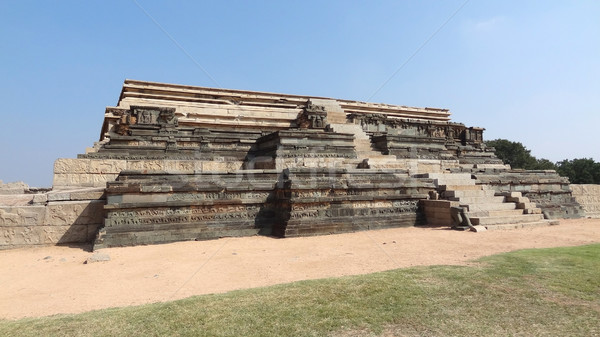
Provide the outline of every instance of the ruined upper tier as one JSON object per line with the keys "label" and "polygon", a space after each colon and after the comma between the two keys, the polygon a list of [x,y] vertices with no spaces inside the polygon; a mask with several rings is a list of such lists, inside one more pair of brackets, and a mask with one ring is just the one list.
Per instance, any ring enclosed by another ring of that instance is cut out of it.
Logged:
{"label": "ruined upper tier", "polygon": [[[306,106],[309,99],[323,99],[318,97],[248,91],[190,86],[131,80],[125,80],[119,100],[116,107],[107,107],[100,140],[103,140],[119,118],[119,111],[127,110],[132,106],[167,106],[175,108],[175,113],[181,126],[210,127],[232,127],[255,128],[264,131],[269,130],[273,131],[297,127],[296,120],[298,115]],[[390,118],[413,119],[423,121],[446,122],[450,121],[450,113],[447,109],[431,108],[421,108],[336,99],[339,104],[346,114],[382,114]]]}

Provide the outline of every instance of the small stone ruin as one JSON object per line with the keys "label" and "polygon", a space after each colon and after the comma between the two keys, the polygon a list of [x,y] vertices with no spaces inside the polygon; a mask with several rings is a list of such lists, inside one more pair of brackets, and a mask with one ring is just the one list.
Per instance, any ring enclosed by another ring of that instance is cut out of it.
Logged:
{"label": "small stone ruin", "polygon": [[451,121],[447,109],[419,108],[315,97],[198,87],[126,80],[117,105],[106,109],[99,141],[75,159],[58,159],[55,163],[52,190],[31,190],[25,184],[0,185],[0,249],[30,245],[91,242],[95,248],[212,239],[229,236],[267,235],[277,237],[316,235],[405,226],[456,226],[451,209],[460,209],[473,225],[493,229],[556,224],[555,219],[585,216],[582,207],[574,198],[568,181],[553,171],[532,171],[514,170],[503,164],[483,142],[483,129]]}

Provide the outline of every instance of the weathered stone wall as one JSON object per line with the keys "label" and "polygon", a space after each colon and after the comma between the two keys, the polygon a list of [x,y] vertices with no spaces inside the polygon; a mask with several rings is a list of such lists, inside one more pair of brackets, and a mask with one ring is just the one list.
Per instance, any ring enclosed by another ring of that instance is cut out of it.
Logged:
{"label": "weathered stone wall", "polygon": [[229,172],[239,170],[243,166],[244,160],[228,160],[224,158],[218,158],[214,160],[171,160],[167,159],[127,160],[103,159],[93,159],[79,158],[77,159],[59,159],[55,161],[53,187],[55,190],[70,189],[80,187],[106,187],[107,182],[115,181],[121,171],[126,170],[161,171],[167,171],[175,173],[194,172]]}
{"label": "weathered stone wall", "polygon": [[163,172],[123,171],[117,181],[109,183],[107,189],[106,219],[93,248],[163,243],[176,241],[213,239],[226,236],[248,236],[258,234],[269,234],[272,226],[278,219],[276,210],[271,208],[272,193],[278,180],[278,173],[273,170],[246,170],[230,173],[202,173],[178,174]]}
{"label": "weathered stone wall", "polygon": [[127,167],[127,160],[116,160],[104,159],[100,160],[90,159],[57,159],[54,164],[53,189],[68,189],[72,187],[105,187],[107,181],[111,181],[115,180],[119,173]]}
{"label": "weathered stone wall", "polygon": [[284,170],[283,181],[276,193],[280,208],[284,210],[283,221],[277,223],[273,230],[274,235],[284,237],[328,234],[362,230],[423,225],[425,219],[419,205],[419,200],[425,199],[430,191],[435,189],[432,179],[419,179],[409,177],[405,171],[393,170],[299,169]]}
{"label": "weathered stone wall", "polygon": [[575,199],[583,208],[586,217],[596,218],[600,218],[600,185],[588,184],[571,184],[572,194]]}
{"label": "weathered stone wall", "polygon": [[103,190],[93,189],[82,190],[54,192],[39,194],[30,194],[31,198],[30,203],[13,206],[0,206],[0,249],[13,248],[24,246],[91,242],[103,221],[104,207]]}
{"label": "weathered stone wall", "polygon": [[322,168],[302,169],[296,168],[282,171],[274,170],[245,170],[229,173],[199,174],[174,174],[162,172],[123,171],[117,181],[108,183],[105,223],[95,243],[95,248],[160,243],[185,240],[202,240],[228,236],[245,236],[259,234],[270,234],[281,237],[326,234],[370,229],[418,225],[424,223],[424,217],[419,208],[419,201],[435,188],[431,179],[412,178],[402,171],[355,170]]}

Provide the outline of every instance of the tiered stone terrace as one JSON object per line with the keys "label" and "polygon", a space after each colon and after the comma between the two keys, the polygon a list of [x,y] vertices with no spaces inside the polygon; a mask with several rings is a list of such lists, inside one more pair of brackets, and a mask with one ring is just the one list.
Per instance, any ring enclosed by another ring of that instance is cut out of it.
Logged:
{"label": "tiered stone terrace", "polygon": [[[60,159],[55,162],[53,191],[22,191],[35,197],[18,197],[22,204],[0,206],[0,249],[23,245],[95,241],[95,248],[261,234],[281,237],[335,233],[376,228],[423,225],[453,226],[450,206],[465,207],[473,223],[493,228],[548,224],[544,219],[582,216],[582,209],[572,197],[567,181],[552,171],[516,171],[503,164],[483,142],[483,129],[450,121],[450,113],[446,109],[406,107],[327,98],[210,88],[126,80],[117,105],[106,109],[99,141],[76,159]],[[60,209],[67,209],[68,216],[61,216]],[[31,236],[30,232],[51,234]]]}

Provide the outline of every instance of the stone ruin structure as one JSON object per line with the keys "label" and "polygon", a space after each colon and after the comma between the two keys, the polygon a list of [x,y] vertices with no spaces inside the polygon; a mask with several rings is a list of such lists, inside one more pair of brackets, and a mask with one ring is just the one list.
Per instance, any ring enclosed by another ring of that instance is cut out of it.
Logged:
{"label": "stone ruin structure", "polygon": [[393,227],[426,225],[447,226],[457,225],[451,209],[460,209],[473,225],[492,229],[553,224],[552,219],[583,216],[583,210],[573,197],[567,180],[553,171],[530,171],[514,170],[503,164],[483,142],[483,129],[451,121],[447,109],[419,108],[315,97],[198,87],[126,80],[116,107],[107,107],[98,143],[75,159],[58,159],[55,163],[52,190],[31,190],[24,186],[5,187],[0,199],[0,248],[45,244],[91,242],[96,248],[210,239],[228,236],[268,235],[279,237],[314,235]]}

